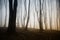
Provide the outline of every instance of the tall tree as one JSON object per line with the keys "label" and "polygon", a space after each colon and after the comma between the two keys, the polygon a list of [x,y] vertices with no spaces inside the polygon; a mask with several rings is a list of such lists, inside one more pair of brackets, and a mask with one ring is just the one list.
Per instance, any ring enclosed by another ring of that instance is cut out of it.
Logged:
{"label": "tall tree", "polygon": [[[14,0],[14,6],[12,6],[12,2],[13,0],[9,0],[9,25],[8,25],[8,32],[15,32],[16,29],[16,12],[17,12],[17,0]],[[12,7],[14,7],[12,8]]]}
{"label": "tall tree", "polygon": [[39,23],[40,31],[42,32],[43,31],[42,20],[42,11],[41,7],[42,9],[41,0],[39,0],[40,4],[40,18]]}
{"label": "tall tree", "polygon": [[59,22],[59,28],[58,28],[60,31],[60,0],[55,0],[59,2],[59,12],[58,10],[59,14],[58,12]]}
{"label": "tall tree", "polygon": [[24,6],[25,10],[24,21],[23,27],[25,27],[25,22],[27,15],[27,11],[26,4],[26,0],[24,0]]}
{"label": "tall tree", "polygon": [[[44,18],[44,23],[45,23],[45,30],[47,30],[47,21],[46,21],[47,20],[47,12],[45,11],[45,15],[44,16],[45,18]],[[46,8],[46,0],[45,0],[45,8]],[[46,10],[46,9],[45,10]]]}
{"label": "tall tree", "polygon": [[51,18],[52,14],[52,2],[51,4],[51,8],[50,19],[50,30],[52,30],[52,16]]}
{"label": "tall tree", "polygon": [[7,0],[4,0],[5,4],[6,13],[5,18],[5,22],[4,27],[6,27],[6,23],[7,15]]}
{"label": "tall tree", "polygon": [[28,16],[26,25],[26,29],[27,31],[27,27],[29,22],[30,12],[30,0],[29,0],[28,9]]}
{"label": "tall tree", "polygon": [[0,0],[0,11],[1,9],[0,14],[0,20],[1,18],[0,22],[0,26],[2,26],[2,0]]}

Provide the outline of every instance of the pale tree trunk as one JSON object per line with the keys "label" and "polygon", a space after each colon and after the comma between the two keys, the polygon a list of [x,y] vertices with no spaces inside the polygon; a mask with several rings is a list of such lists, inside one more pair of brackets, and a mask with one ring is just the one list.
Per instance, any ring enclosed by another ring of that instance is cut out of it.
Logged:
{"label": "pale tree trunk", "polygon": [[[45,18],[44,19],[46,20],[44,22],[45,22],[45,30],[47,30],[47,12],[45,11]],[[45,8],[46,8],[46,0],[45,0]],[[46,10],[46,9],[45,10]]]}
{"label": "pale tree trunk", "polygon": [[59,4],[58,6],[59,10],[57,10],[58,12],[58,18],[59,22],[58,20],[59,24],[58,30],[60,30],[60,5],[60,0],[55,0],[59,2],[58,4]]}
{"label": "pale tree trunk", "polygon": [[6,23],[7,17],[7,0],[3,1],[5,2],[6,13],[5,18],[5,22],[4,27],[6,27]]}

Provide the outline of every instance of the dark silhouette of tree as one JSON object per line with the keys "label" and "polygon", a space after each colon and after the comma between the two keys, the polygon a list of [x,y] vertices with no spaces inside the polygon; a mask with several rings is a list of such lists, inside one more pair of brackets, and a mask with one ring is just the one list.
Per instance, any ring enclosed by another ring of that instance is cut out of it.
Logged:
{"label": "dark silhouette of tree", "polygon": [[60,0],[58,0],[59,2],[59,8],[60,6]]}
{"label": "dark silhouette of tree", "polygon": [[14,0],[14,6],[12,9],[12,2],[13,0],[9,0],[9,21],[8,28],[8,32],[15,32],[16,28],[16,18],[17,6],[17,0]]}
{"label": "dark silhouette of tree", "polygon": [[39,24],[40,30],[42,33],[43,30],[42,21],[41,17],[42,19],[42,11],[41,7],[42,9],[41,0],[39,0],[40,4],[40,17]]}

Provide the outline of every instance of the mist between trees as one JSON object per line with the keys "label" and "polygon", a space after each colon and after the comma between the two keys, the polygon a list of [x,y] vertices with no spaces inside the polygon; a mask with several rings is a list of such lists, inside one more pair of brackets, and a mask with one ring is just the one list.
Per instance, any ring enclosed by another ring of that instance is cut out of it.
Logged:
{"label": "mist between trees", "polygon": [[[14,25],[15,23],[16,27],[22,28],[20,27],[24,28],[25,26],[26,29],[30,28],[44,30],[60,30],[60,1],[58,0],[13,0],[15,1],[11,0],[13,1],[5,0],[0,0],[0,27],[9,27],[9,22],[11,22],[12,23],[12,22],[15,17],[13,17],[16,16],[16,21],[15,19],[16,23],[14,22],[13,22]],[[8,18],[10,18],[10,13],[12,12],[12,14],[11,15],[14,15],[12,16],[11,17],[11,19]],[[10,20],[12,19],[12,21],[8,21]],[[12,5],[11,3],[12,1]],[[12,9],[13,11],[11,11]],[[18,2],[15,2],[16,1]],[[11,6],[11,7],[10,8],[10,6]],[[15,14],[16,14],[17,15],[15,15]],[[12,24],[11,24],[11,25],[12,25]]]}

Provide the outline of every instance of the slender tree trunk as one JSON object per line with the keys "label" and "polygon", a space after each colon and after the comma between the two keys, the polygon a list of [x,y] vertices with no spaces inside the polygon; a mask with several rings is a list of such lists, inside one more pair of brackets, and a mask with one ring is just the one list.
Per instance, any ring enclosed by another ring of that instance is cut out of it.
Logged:
{"label": "slender tree trunk", "polygon": [[60,0],[55,0],[59,2],[58,4],[59,4],[58,6],[59,10],[58,11],[58,15],[59,25],[58,30],[60,30],[60,4]]}
{"label": "slender tree trunk", "polygon": [[26,29],[27,31],[27,27],[29,22],[29,19],[30,15],[29,17],[30,13],[30,0],[29,0],[28,11],[28,16],[26,25]]}
{"label": "slender tree trunk", "polygon": [[52,3],[51,5],[51,9],[50,20],[50,29],[52,32],[52,16],[51,18],[52,14]]}
{"label": "slender tree trunk", "polygon": [[6,23],[7,15],[7,0],[3,1],[6,3],[5,6],[6,10],[5,21],[4,27],[6,27]]}
{"label": "slender tree trunk", "polygon": [[26,4],[26,0],[24,2],[25,11],[24,20],[24,24],[23,24],[25,28],[25,22],[27,15],[27,11]]}
{"label": "slender tree trunk", "polygon": [[40,17],[39,24],[41,33],[43,30],[42,21],[41,17],[42,18],[41,6],[41,0],[40,1]]}

